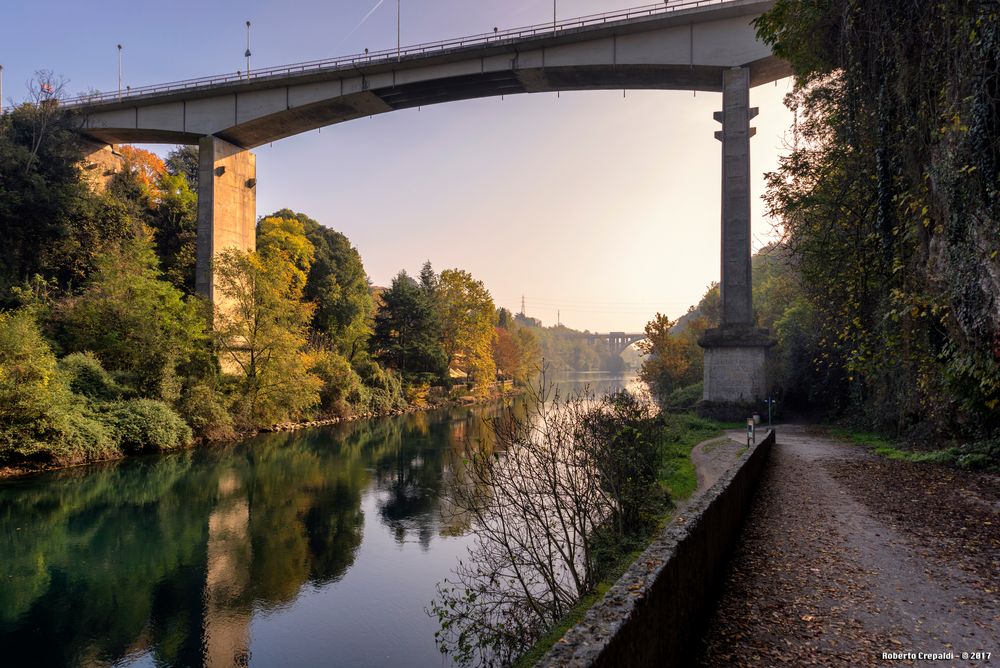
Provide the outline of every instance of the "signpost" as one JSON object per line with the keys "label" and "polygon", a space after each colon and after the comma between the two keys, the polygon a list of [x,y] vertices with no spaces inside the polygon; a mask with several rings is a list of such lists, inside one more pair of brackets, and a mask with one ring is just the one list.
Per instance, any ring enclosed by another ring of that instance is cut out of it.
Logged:
{"label": "signpost", "polygon": [[772,425],[773,408],[776,400],[772,398],[764,399],[764,403],[768,405],[768,427],[771,427]]}
{"label": "signpost", "polygon": [[755,427],[754,420],[752,417],[747,419],[747,445],[749,448],[751,444],[755,444]]}

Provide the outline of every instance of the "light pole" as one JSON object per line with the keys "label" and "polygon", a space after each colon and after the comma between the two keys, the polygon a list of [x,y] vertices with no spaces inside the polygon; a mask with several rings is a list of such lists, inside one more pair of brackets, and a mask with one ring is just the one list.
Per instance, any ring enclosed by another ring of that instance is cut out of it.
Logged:
{"label": "light pole", "polygon": [[118,60],[118,99],[121,100],[122,94],[122,44],[117,44]]}
{"label": "light pole", "polygon": [[557,22],[557,0],[553,0],[553,30],[555,33]]}
{"label": "light pole", "polygon": [[397,61],[401,60],[401,0],[397,0]]}
{"label": "light pole", "polygon": [[2,115],[3,111],[2,85],[3,81],[2,82],[3,72],[3,67],[0,63],[0,115]]}
{"label": "light pole", "polygon": [[251,23],[248,19],[246,22],[246,29],[247,45],[245,53],[246,63],[246,71],[247,81],[250,77],[250,59],[251,55],[250,44],[250,31]]}

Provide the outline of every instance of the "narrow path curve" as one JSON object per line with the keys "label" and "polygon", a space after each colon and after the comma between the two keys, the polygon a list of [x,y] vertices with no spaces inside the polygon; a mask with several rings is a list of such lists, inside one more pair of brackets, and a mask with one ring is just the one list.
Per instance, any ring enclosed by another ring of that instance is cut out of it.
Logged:
{"label": "narrow path curve", "polygon": [[697,666],[742,666],[809,665],[842,666],[903,665],[923,662],[883,660],[882,652],[956,652],[956,659],[940,661],[938,665],[986,665],[981,661],[961,660],[961,652],[992,651],[992,664],[1000,662],[1000,484],[996,476],[956,473],[944,468],[879,459],[862,448],[833,440],[800,425],[778,426],[777,441],[724,582],[720,600],[700,644]]}
{"label": "narrow path curve", "polygon": [[697,488],[695,494],[700,494],[710,487],[736,462],[746,449],[746,444],[739,441],[740,432],[727,432],[726,434],[701,442],[692,449],[690,456],[697,475]]}

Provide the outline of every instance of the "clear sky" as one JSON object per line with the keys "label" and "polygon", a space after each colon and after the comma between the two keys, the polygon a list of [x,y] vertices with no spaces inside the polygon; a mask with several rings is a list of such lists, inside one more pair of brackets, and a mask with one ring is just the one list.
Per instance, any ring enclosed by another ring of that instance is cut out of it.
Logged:
{"label": "clear sky", "polygon": [[[385,286],[401,267],[414,274],[428,258],[438,270],[460,266],[485,282],[497,303],[517,311],[524,294],[528,314],[554,325],[559,310],[563,324],[582,329],[639,331],[657,310],[679,317],[719,275],[721,146],[712,135],[718,127],[711,114],[722,106],[720,94],[661,91],[602,91],[489,98],[402,111],[337,125],[258,148],[258,215],[286,207],[300,211],[346,234],[359,249],[373,283]],[[67,92],[117,89],[117,43],[123,44],[124,83],[138,86],[244,69],[245,20],[252,21],[252,67],[264,67],[396,46],[396,1],[386,0],[358,27],[379,0],[189,1],[160,2],[11,0],[0,5],[0,47],[5,103],[22,99],[34,70],[47,69],[68,79]],[[401,0],[403,45],[552,21],[552,0]],[[760,107],[752,148],[754,248],[769,240],[773,223],[763,215],[763,173],[775,168],[793,118],[780,102],[791,84],[782,81],[751,90],[751,103]],[[561,0],[557,6],[560,19],[639,5],[641,0]]]}

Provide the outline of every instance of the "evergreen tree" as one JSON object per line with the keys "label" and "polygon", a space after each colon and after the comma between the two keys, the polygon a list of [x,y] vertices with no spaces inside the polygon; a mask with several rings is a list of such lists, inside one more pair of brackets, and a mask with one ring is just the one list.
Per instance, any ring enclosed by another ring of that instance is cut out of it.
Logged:
{"label": "evergreen tree", "polygon": [[391,368],[396,369],[411,378],[418,377],[443,378],[447,371],[447,357],[441,341],[441,327],[439,318],[431,299],[431,294],[402,270],[393,280],[391,287],[380,295],[384,306],[376,314],[374,334],[371,342],[372,350],[378,359]]}

